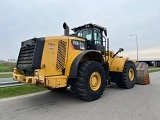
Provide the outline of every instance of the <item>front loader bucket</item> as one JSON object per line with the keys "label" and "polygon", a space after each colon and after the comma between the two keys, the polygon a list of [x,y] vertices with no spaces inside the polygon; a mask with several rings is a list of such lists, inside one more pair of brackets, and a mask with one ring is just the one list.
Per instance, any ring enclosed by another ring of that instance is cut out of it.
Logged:
{"label": "front loader bucket", "polygon": [[136,68],[137,76],[136,80],[137,78],[136,83],[138,84],[147,85],[145,84],[150,84],[150,80],[148,70],[148,64],[144,62],[136,62],[135,64]]}

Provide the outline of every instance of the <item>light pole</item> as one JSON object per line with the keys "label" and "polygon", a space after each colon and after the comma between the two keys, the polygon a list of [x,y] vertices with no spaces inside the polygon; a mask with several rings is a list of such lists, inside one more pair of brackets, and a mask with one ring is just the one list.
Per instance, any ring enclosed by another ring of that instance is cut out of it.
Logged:
{"label": "light pole", "polygon": [[137,53],[137,63],[138,61],[138,43],[137,34],[132,34],[134,35],[128,35],[131,36],[135,36],[136,37],[136,41]]}

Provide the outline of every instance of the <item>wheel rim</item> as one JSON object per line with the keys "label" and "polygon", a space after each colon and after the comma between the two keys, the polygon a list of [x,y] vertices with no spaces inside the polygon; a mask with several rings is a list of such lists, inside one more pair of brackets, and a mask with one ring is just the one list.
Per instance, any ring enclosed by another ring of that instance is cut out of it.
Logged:
{"label": "wheel rim", "polygon": [[99,73],[97,72],[93,72],[90,77],[90,82],[89,80],[90,88],[94,91],[98,90],[101,84],[101,77]]}
{"label": "wheel rim", "polygon": [[133,68],[130,68],[129,71],[129,80],[132,81],[134,80],[134,73],[135,75]]}

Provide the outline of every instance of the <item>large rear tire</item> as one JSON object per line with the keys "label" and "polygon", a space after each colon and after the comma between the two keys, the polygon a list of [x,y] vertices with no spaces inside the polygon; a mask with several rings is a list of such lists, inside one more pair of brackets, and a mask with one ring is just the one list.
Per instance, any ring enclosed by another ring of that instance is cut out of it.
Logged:
{"label": "large rear tire", "polygon": [[122,82],[120,83],[116,83],[118,87],[119,86],[121,88],[123,88],[130,89],[134,87],[136,80],[136,70],[135,65],[132,61],[128,61],[128,59],[125,63],[122,75]]}
{"label": "large rear tire", "polygon": [[105,77],[105,73],[103,68],[101,64],[99,62],[91,61],[86,61],[88,62],[84,62],[80,63],[78,70],[78,74],[77,79],[72,80],[71,83],[71,90],[80,98],[89,101],[93,101],[99,99],[103,93],[104,90],[106,85]]}

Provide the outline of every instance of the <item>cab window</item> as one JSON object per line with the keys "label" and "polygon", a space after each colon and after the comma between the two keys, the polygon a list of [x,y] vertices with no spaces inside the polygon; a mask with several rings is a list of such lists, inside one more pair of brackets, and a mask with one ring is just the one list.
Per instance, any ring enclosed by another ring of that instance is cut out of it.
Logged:
{"label": "cab window", "polygon": [[85,38],[83,39],[91,40],[92,38],[92,30],[90,29],[85,29],[87,30],[82,30],[78,31],[77,35],[80,37]]}
{"label": "cab window", "polygon": [[96,29],[94,29],[94,38],[95,44],[102,44],[102,35],[100,34],[100,30]]}

